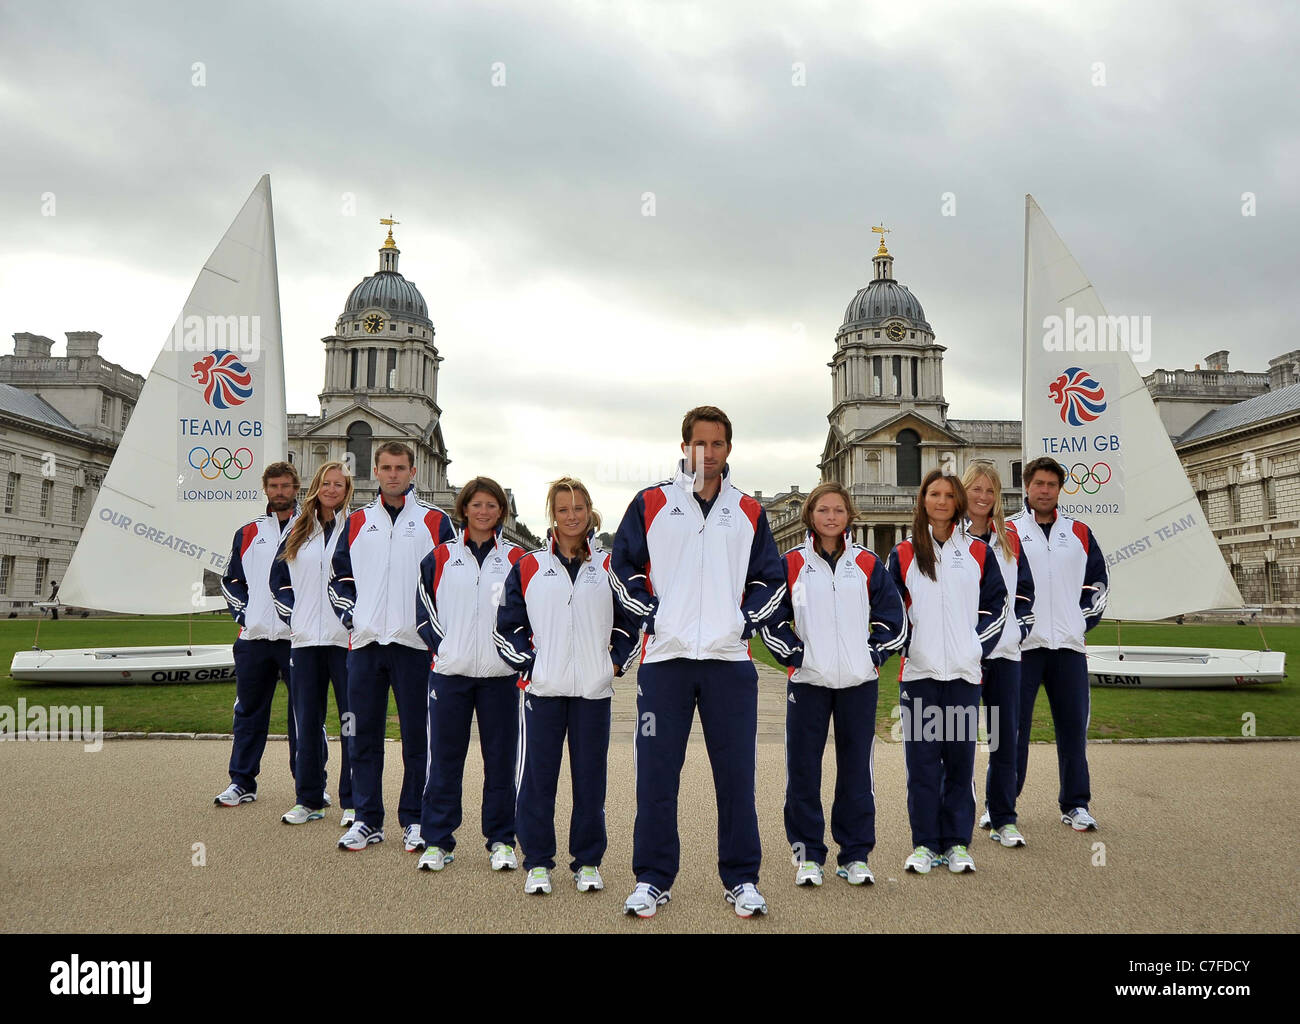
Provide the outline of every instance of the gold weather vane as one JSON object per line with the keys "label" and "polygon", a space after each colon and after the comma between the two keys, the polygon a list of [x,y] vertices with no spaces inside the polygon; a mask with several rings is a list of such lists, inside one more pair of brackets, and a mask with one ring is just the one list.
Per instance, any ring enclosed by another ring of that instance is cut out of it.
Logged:
{"label": "gold weather vane", "polygon": [[393,237],[392,226],[401,223],[393,219],[391,215],[387,218],[380,218],[379,224],[388,226],[388,234],[383,246],[383,248],[397,248]]}
{"label": "gold weather vane", "polygon": [[872,226],[870,231],[880,234],[880,243],[877,255],[889,255],[885,245],[885,234],[893,230],[884,228],[882,222],[882,226]]}

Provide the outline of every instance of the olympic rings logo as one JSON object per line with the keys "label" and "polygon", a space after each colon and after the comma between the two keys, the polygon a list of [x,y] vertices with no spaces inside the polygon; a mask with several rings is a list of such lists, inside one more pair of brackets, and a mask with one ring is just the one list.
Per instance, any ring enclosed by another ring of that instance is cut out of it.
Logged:
{"label": "olympic rings logo", "polygon": [[1112,476],[1111,466],[1104,462],[1099,462],[1090,467],[1080,462],[1067,469],[1062,463],[1062,468],[1066,474],[1066,481],[1062,489],[1063,493],[1071,495],[1081,492],[1089,495],[1096,494],[1102,486],[1110,481]]}
{"label": "olympic rings logo", "polygon": [[[244,472],[252,466],[254,457],[250,449],[243,447],[233,452],[224,447],[219,447],[209,452],[205,447],[195,446],[189,453],[188,460],[191,467],[199,472],[205,480],[215,480],[224,475],[227,479],[238,480]],[[201,461],[196,464],[195,459],[196,453],[202,453]],[[241,462],[241,456],[246,455],[247,462]],[[213,473],[209,476],[208,469],[214,469]]]}

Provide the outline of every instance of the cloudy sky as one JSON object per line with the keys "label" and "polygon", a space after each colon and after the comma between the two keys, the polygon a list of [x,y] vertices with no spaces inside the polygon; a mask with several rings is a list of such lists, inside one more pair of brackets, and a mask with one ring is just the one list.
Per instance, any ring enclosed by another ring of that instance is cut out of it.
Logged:
{"label": "cloudy sky", "polygon": [[[438,394],[455,482],[483,472],[514,488],[524,520],[540,531],[545,481],[566,471],[587,478],[608,521],[675,457],[681,413],[702,401],[722,405],[736,425],[733,477],[746,490],[812,486],[827,428],[833,339],[849,299],[869,280],[873,222],[888,225],[897,276],[921,301],[945,353],[945,390],[954,418],[1018,418],[1023,195],[1032,191],[1113,312],[1152,316],[1152,368],[1188,366],[1225,347],[1235,368],[1257,369],[1297,345],[1292,314],[1296,267],[1300,9],[1289,3],[720,3],[492,2],[468,3],[10,3],[0,6],[0,338],[25,330],[62,340],[65,331],[98,329],[106,356],[146,373],[204,260],[263,171],[273,179],[290,411],[317,413],[324,346],[350,288],[377,268],[378,217],[395,214],[402,270],[426,295],[443,357]],[[43,194],[55,194],[55,216],[42,216]],[[1255,216],[1241,215],[1246,192],[1255,194]]]}

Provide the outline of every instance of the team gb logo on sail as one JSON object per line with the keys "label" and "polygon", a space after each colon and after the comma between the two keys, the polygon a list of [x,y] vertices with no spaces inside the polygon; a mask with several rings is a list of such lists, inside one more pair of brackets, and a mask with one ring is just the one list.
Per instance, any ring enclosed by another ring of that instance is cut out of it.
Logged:
{"label": "team gb logo on sail", "polygon": [[253,395],[252,375],[233,352],[217,349],[194,364],[191,376],[204,386],[204,401],[218,409],[228,409],[242,404]]}
{"label": "team gb logo on sail", "polygon": [[181,501],[247,501],[259,498],[255,480],[231,487],[226,481],[239,481],[245,469],[265,463],[262,457],[265,395],[255,383],[253,369],[259,365],[256,352],[246,356],[241,351],[217,345],[198,358],[179,353],[193,386],[182,388],[179,398],[178,439],[178,490]]}
{"label": "team gb logo on sail", "polygon": [[1087,371],[1078,367],[1069,367],[1048,386],[1049,396],[1059,408],[1061,422],[1077,427],[1095,421],[1106,408],[1105,393],[1101,384]]}

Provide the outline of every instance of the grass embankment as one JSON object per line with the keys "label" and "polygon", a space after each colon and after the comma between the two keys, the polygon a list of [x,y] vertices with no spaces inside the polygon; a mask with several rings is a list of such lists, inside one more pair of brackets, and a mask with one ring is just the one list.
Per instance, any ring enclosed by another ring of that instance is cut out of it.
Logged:
{"label": "grass embankment", "polygon": [[[1300,688],[1289,678],[1281,684],[1220,691],[1092,689],[1091,738],[1242,735],[1243,714],[1252,714],[1257,735],[1300,736]],[[234,698],[233,682],[118,686],[64,686],[15,682],[6,672],[15,651],[31,647],[36,622],[27,619],[0,621],[0,705],[15,707],[21,697],[31,705],[103,705],[105,731],[158,732],[229,732]],[[40,639],[43,648],[183,644],[188,633],[185,619],[142,617],[136,618],[46,620],[41,626]],[[1124,643],[1258,649],[1259,635],[1255,627],[1159,624],[1142,626],[1126,624],[1123,628]],[[898,658],[893,658],[884,666],[877,729],[885,737],[894,723],[889,713],[897,702]],[[192,620],[195,644],[229,643],[236,628],[225,616],[202,615]],[[1266,627],[1270,647],[1287,652],[1289,669],[1300,664],[1300,627]],[[1032,735],[1037,741],[1054,739],[1046,699],[1039,694]],[[287,698],[282,690],[273,704],[271,732],[286,732]],[[1115,643],[1115,624],[1103,623],[1088,636],[1099,645]],[[756,659],[777,667],[770,654],[757,639],[751,646]],[[398,737],[395,707],[390,704],[388,736]],[[330,721],[337,721],[331,694]]]}

